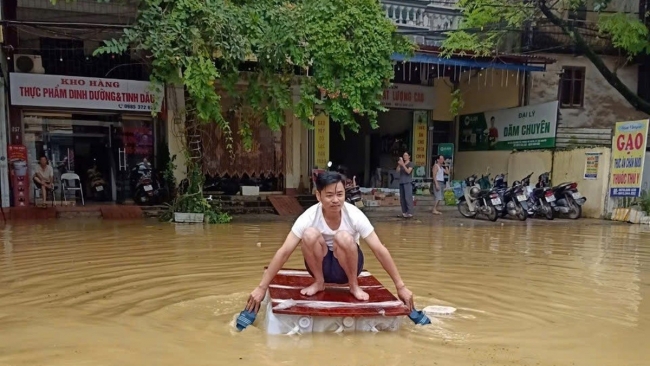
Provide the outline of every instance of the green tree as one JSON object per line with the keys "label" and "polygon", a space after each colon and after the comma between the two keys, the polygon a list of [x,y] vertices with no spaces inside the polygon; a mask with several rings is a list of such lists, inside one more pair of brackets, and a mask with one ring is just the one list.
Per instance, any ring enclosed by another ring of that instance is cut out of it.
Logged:
{"label": "green tree", "polygon": [[[394,74],[391,56],[395,52],[411,54],[415,46],[396,32],[396,26],[389,21],[377,0],[141,0],[135,25],[124,30],[123,38],[107,41],[95,53],[120,53],[131,47],[144,52],[152,61],[152,82],[185,85],[187,102],[200,122],[215,122],[228,132],[230,127],[222,114],[219,95],[214,86],[221,83],[232,95],[246,102],[264,115],[266,124],[274,131],[284,124],[286,110],[290,110],[306,123],[314,118],[315,107],[319,106],[344,127],[358,132],[358,117],[365,117],[375,128],[378,112],[386,110],[380,104],[382,92]],[[237,70],[240,64],[249,59],[257,60],[255,71],[243,73]],[[246,148],[251,147],[250,126],[244,125],[241,132]],[[244,91],[235,88],[235,84],[244,79],[248,85]],[[296,102],[292,97],[292,88],[300,88],[300,97]],[[298,69],[303,76],[294,76]]]}
{"label": "green tree", "polygon": [[[442,43],[445,55],[454,52],[473,51],[481,55],[490,55],[514,32],[519,32],[537,19],[546,19],[556,26],[571,39],[573,46],[588,58],[607,81],[613,87],[634,107],[642,112],[650,114],[650,103],[646,102],[624,84],[617,75],[615,70],[610,70],[599,56],[582,36],[576,23],[565,20],[560,14],[566,11],[575,10],[584,4],[584,0],[538,0],[532,1],[510,0],[460,0],[459,5],[465,18],[459,31],[447,32],[448,38]],[[598,14],[598,29],[602,36],[611,39],[612,44],[623,52],[629,59],[650,53],[650,41],[648,29],[640,18],[638,14],[621,12],[613,10],[613,0],[593,0],[593,11]],[[643,14],[644,19],[648,14]]]}

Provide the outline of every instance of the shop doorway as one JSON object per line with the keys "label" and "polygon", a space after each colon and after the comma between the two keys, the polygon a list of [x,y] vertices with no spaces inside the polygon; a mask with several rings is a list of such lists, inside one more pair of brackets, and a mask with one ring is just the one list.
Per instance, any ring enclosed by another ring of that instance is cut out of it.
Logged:
{"label": "shop doorway", "polygon": [[[131,170],[143,161],[151,165],[154,159],[154,148],[152,120],[144,118],[125,120],[121,115],[72,115],[64,117],[57,117],[30,115],[23,118],[25,135],[24,140],[27,148],[32,173],[41,156],[47,156],[54,171],[56,181],[60,184],[62,173],[73,173],[79,176],[86,202],[129,202],[131,189]],[[59,190],[56,194],[63,199],[63,192]],[[66,197],[72,199],[74,192],[69,192]]]}
{"label": "shop doorway", "polygon": [[105,202],[114,200],[111,188],[114,183],[111,177],[111,152],[110,129],[106,126],[70,125],[62,129],[58,126],[46,125],[44,133],[44,155],[48,156],[52,166],[57,170],[56,174],[60,177],[63,173],[73,173],[78,175],[82,184],[85,200],[91,202]]}

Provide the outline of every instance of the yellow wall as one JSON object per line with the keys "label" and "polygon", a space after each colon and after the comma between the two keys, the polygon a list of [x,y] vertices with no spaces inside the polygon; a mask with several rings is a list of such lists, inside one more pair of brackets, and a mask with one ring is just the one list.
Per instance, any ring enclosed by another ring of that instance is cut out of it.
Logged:
{"label": "yellow wall", "polygon": [[[577,182],[580,193],[588,199],[583,208],[583,217],[594,218],[601,218],[605,211],[605,198],[607,194],[611,155],[611,149],[603,147],[599,148],[580,149],[553,152],[549,150],[517,152],[480,152],[466,154],[474,154],[475,165],[482,164],[483,168],[475,171],[462,170],[463,174],[455,179],[463,179],[473,173],[479,176],[489,167],[492,179],[496,174],[508,172],[507,180],[509,185],[516,180],[520,180],[532,172],[531,185],[536,184],[538,176],[545,172],[551,172],[551,182],[554,186],[564,182]],[[584,180],[584,171],[586,160],[585,152],[598,152],[602,154],[599,161],[598,180]],[[460,163],[460,169],[465,164]]]}
{"label": "yellow wall", "polygon": [[[477,74],[466,72],[461,76],[461,81],[459,85],[464,103],[459,115],[510,108],[519,106],[519,97],[522,86],[521,79],[517,80],[517,73],[512,71],[506,76],[507,70],[482,70]],[[454,179],[464,179],[472,174],[485,174],[488,169],[493,178],[495,174],[507,172],[510,151],[458,152],[456,149],[456,156],[454,160]],[[435,112],[442,113],[441,109],[445,109],[450,119],[449,106],[452,95],[448,95],[449,101],[445,103],[437,103]],[[457,149],[457,141],[454,142]]]}
{"label": "yellow wall", "polygon": [[305,187],[309,188],[309,180],[310,176],[307,171],[308,167],[308,142],[307,138],[308,134],[308,130],[299,119],[294,116],[292,112],[286,111],[286,124],[284,128],[285,160],[285,189],[298,189],[301,176]]}
{"label": "yellow wall", "polygon": [[[608,192],[610,166],[611,160],[611,148],[600,147],[602,148],[577,149],[568,151],[561,151],[555,152],[551,180],[554,185],[569,181],[578,183],[578,189],[583,196],[588,198],[583,208],[583,213],[582,217],[600,218],[604,215],[605,209],[605,198]],[[596,180],[584,180],[584,171],[586,159],[585,152],[597,152],[602,154],[599,160],[598,176]]]}
{"label": "yellow wall", "polygon": [[535,184],[539,175],[543,173],[551,171],[553,164],[553,152],[549,150],[542,150],[540,151],[530,151],[511,153],[508,160],[508,179],[509,185],[516,180],[520,180],[519,181],[531,173],[534,173],[531,177],[531,184]]}
{"label": "yellow wall", "polygon": [[185,105],[184,92],[183,87],[167,86],[166,95],[167,105],[168,111],[166,124],[167,128],[167,138],[170,157],[176,155],[174,163],[177,166],[173,173],[177,184],[186,178],[187,167],[185,157],[182,153],[184,144],[184,130],[185,114],[184,116]]}

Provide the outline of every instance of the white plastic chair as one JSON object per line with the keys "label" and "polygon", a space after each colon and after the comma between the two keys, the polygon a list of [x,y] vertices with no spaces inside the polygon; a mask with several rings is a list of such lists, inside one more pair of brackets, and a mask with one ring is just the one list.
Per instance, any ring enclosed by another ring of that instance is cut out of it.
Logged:
{"label": "white plastic chair", "polygon": [[[81,196],[82,204],[85,206],[84,198],[83,193],[82,186],[80,178],[77,174],[73,173],[65,173],[61,175],[62,193],[65,201],[67,201],[66,191],[79,191]],[[76,192],[75,197],[76,199]]]}

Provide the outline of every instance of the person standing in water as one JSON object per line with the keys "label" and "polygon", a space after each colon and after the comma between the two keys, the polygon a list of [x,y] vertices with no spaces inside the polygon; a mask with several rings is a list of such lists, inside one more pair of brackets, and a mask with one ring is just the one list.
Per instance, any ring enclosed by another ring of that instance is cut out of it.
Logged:
{"label": "person standing in water", "polygon": [[402,217],[409,218],[413,216],[413,196],[412,173],[414,166],[413,162],[410,161],[410,156],[408,152],[404,152],[402,157],[399,158],[398,165],[396,169],[399,174],[399,188]]}
{"label": "person standing in water", "polygon": [[358,285],[358,277],[364,266],[364,256],[359,244],[359,239],[363,238],[373,253],[395,284],[398,296],[410,310],[414,309],[412,292],[407,289],[387,248],[383,245],[365,214],[355,206],[345,202],[345,190],[341,175],[335,172],[328,171],[318,175],[315,183],[318,203],[307,209],[295,222],[283,244],[277,251],[264,273],[260,284],[251,292],[246,307],[247,311],[257,313],[272,280],[300,243],[306,269],[314,279],[314,283],[300,291],[303,296],[312,296],[324,290],[325,283],[348,284],[350,293],[358,300],[365,301],[369,299],[369,295]]}
{"label": "person standing in water", "polygon": [[441,215],[437,208],[439,203],[444,200],[443,193],[443,189],[445,185],[445,174],[449,174],[448,168],[444,167],[444,163],[445,159],[443,155],[438,155],[436,160],[432,168],[433,183],[434,193],[434,200],[435,200],[432,212],[435,215]]}

